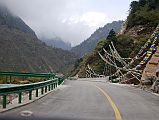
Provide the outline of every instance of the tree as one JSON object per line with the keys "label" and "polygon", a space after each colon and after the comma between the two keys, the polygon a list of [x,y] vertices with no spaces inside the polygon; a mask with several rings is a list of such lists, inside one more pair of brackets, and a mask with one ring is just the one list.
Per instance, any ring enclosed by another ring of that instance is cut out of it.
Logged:
{"label": "tree", "polygon": [[140,4],[136,1],[132,1],[130,5],[130,12],[133,13],[138,9],[138,4]]}
{"label": "tree", "polygon": [[108,37],[107,35],[107,40],[110,42],[114,42],[112,43],[116,44],[117,40],[116,34],[114,30],[112,29],[109,33]]}
{"label": "tree", "polygon": [[139,6],[143,6],[142,7],[146,5],[147,4],[147,0],[139,0]]}
{"label": "tree", "polygon": [[159,3],[159,1],[157,0],[147,0],[147,3],[150,9],[156,9],[158,7]]}

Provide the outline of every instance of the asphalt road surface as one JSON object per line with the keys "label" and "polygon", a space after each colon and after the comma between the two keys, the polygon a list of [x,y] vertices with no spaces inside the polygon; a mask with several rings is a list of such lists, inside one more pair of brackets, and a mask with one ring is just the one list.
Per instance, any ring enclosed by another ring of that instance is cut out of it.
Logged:
{"label": "asphalt road surface", "polygon": [[14,109],[0,114],[0,120],[16,120],[20,119],[25,120],[159,120],[159,96],[153,95],[152,93],[146,92],[137,88],[130,87],[111,84],[102,79],[83,79],[71,81],[69,80],[65,81],[65,83],[55,91],[36,101],[32,103],[25,106]]}

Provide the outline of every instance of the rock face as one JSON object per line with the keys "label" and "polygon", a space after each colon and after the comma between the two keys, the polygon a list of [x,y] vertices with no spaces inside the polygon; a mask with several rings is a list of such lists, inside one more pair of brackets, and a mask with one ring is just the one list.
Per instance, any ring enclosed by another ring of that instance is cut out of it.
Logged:
{"label": "rock face", "polygon": [[[149,38],[150,39],[147,39],[143,38],[148,41],[143,43],[145,43],[141,48],[137,55],[133,59],[131,63],[132,69],[133,70],[129,70],[125,76],[126,83],[134,84],[138,84],[141,83],[141,85],[152,85],[155,79],[156,73],[156,69],[158,64],[159,58],[157,54],[159,49],[158,48],[156,52],[156,48],[158,47],[159,31],[159,26],[156,27],[156,28]],[[138,30],[136,30],[136,33],[135,37],[143,35],[144,34],[140,31],[145,31],[143,30],[147,28],[145,27],[138,26]],[[139,32],[141,32],[141,34],[140,35],[136,34]],[[139,72],[139,75],[134,73]],[[142,77],[138,76],[141,75],[142,75]],[[136,71],[133,71],[134,70]],[[133,78],[134,77],[136,78]]]}
{"label": "rock face", "polygon": [[157,68],[159,61],[159,47],[157,50],[150,60],[147,64],[143,72],[141,80],[146,83],[146,82],[150,84],[152,84],[153,81],[154,83],[156,75],[156,71],[158,67]]}
{"label": "rock face", "polygon": [[156,28],[154,27],[150,27],[143,25],[139,25],[134,27],[133,27],[129,29],[122,31],[122,33],[124,33],[125,35],[125,33],[132,37],[139,37],[141,35],[145,34],[149,34]]}
{"label": "rock face", "polygon": [[127,26],[127,21],[125,21],[121,27],[119,34],[120,35],[125,33]]}
{"label": "rock face", "polygon": [[95,48],[98,42],[102,39],[107,37],[111,29],[115,29],[114,30],[117,34],[120,30],[123,23],[123,21],[114,21],[114,22],[106,24],[104,27],[98,29],[86,40],[79,45],[72,48],[71,51],[72,52],[74,53],[81,58],[82,57],[87,54],[92,52]]}
{"label": "rock face", "polygon": [[127,26],[127,22],[126,20],[123,24],[119,33],[119,35],[126,34],[132,37],[140,37],[140,35],[147,34],[151,34],[152,32],[155,28],[154,26],[144,25],[139,25],[129,28]]}

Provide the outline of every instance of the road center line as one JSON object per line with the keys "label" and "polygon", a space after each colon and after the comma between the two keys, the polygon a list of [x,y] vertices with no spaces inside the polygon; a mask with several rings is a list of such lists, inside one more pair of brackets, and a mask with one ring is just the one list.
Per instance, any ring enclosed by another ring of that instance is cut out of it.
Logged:
{"label": "road center line", "polygon": [[106,98],[109,102],[114,111],[116,119],[117,120],[122,120],[120,113],[117,107],[109,95],[103,90],[99,87],[95,85],[92,86],[94,86],[101,91]]}

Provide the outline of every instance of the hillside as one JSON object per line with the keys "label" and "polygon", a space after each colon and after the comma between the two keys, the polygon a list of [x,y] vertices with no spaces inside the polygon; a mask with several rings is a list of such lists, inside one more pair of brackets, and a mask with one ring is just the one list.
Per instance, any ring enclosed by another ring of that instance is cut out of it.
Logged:
{"label": "hillside", "polygon": [[71,48],[71,43],[68,43],[62,40],[61,38],[55,37],[56,38],[48,39],[44,38],[40,38],[40,40],[44,42],[49,46],[55,47],[56,48],[60,48],[64,50],[70,50]]}
{"label": "hillside", "polygon": [[19,17],[15,16],[5,8],[1,6],[0,11],[0,62],[0,71],[8,71],[29,72],[51,72],[49,71],[56,72],[65,73],[72,69],[73,64],[76,58],[75,56],[67,51],[60,49],[49,47],[44,43],[37,39],[37,37],[31,28],[26,25]]}
{"label": "hillside", "polygon": [[[97,45],[93,52],[89,55],[85,56],[83,60],[82,59],[80,63],[78,63],[78,67],[76,66],[74,71],[73,74],[74,75],[78,74],[79,77],[85,77],[87,72],[86,71],[88,63],[89,65],[92,69],[93,69],[95,73],[102,75],[110,75],[114,73],[116,68],[112,67],[111,68],[111,72],[109,73],[105,73],[106,66],[105,62],[102,61],[98,54],[99,51],[104,57],[104,53],[103,48],[110,52],[110,48],[108,47],[109,41],[113,41],[114,44],[116,48],[120,55],[124,58],[132,58],[134,59],[137,54],[140,50],[144,49],[145,45],[145,43],[149,40],[155,39],[157,40],[151,43],[156,45],[154,46],[156,47],[158,46],[158,42],[159,40],[155,37],[154,36],[150,37],[150,36],[153,32],[157,26],[159,22],[159,6],[159,1],[157,0],[149,1],[151,0],[140,0],[137,2],[138,1],[133,1],[130,5],[130,12],[124,25],[119,35],[113,35],[112,37],[110,33],[109,33],[111,37],[107,37],[107,40],[103,40],[97,44]],[[141,56],[139,60],[135,61],[134,65],[136,65],[140,64],[148,58],[154,63],[151,64],[158,64],[159,57],[156,61],[156,55],[152,56],[152,60],[151,57],[147,57],[148,53],[145,55],[143,57]],[[154,51],[149,51],[149,50],[151,46],[152,45],[148,44],[148,47],[143,51],[151,53]],[[142,65],[142,70],[147,70],[149,65]],[[125,79],[129,78],[125,72],[123,72],[125,75]],[[153,77],[156,71],[154,70],[153,69],[153,74],[151,70]],[[120,68],[121,64],[117,63]],[[131,66],[131,68],[132,68],[136,66]],[[136,81],[140,82],[137,80],[136,80]]]}
{"label": "hillside", "polygon": [[75,53],[76,55],[80,57],[80,58],[89,53],[91,53],[91,51],[95,48],[97,44],[101,39],[106,38],[110,30],[113,29],[118,33],[121,28],[121,27],[123,23],[123,21],[114,21],[114,22],[106,24],[105,26],[98,29],[86,40],[79,45],[76,46],[71,49],[71,52]]}
{"label": "hillside", "polygon": [[153,27],[158,25],[159,21],[159,1],[157,0],[138,0],[140,1],[135,1],[131,2],[130,7],[130,13],[127,19],[127,29],[132,28],[132,27],[141,25],[149,27]]}
{"label": "hillside", "polygon": [[[107,39],[103,39],[98,43],[96,47],[92,52],[92,53],[84,57],[80,62],[78,67],[76,66],[74,71],[73,71],[72,75],[74,75],[78,74],[79,77],[86,77],[86,73],[87,65],[89,64],[90,66],[96,74],[103,75],[109,75],[115,72],[115,68],[113,67],[111,67],[111,72],[109,73],[105,72],[106,66],[105,62],[101,59],[98,53],[98,52],[102,52],[100,53],[104,54],[103,48],[109,51],[109,45],[111,40],[112,42],[112,38],[108,39],[109,37],[108,35]],[[117,37],[115,33],[114,38],[116,39],[115,46],[121,56],[125,58],[131,57],[135,55],[138,51],[140,48],[140,46],[144,44],[145,40],[144,38],[139,38],[139,41],[136,39],[132,37],[125,35],[118,35]],[[120,63],[119,66],[121,66]]]}

